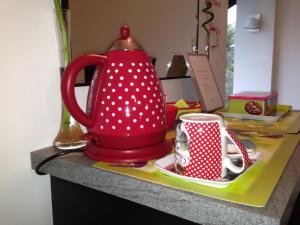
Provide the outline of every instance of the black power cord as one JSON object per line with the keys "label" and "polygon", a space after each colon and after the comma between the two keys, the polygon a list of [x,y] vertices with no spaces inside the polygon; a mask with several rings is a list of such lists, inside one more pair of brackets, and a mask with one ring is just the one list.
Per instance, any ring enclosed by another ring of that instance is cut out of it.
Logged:
{"label": "black power cord", "polygon": [[55,154],[50,156],[43,160],[36,166],[35,170],[36,174],[41,175],[47,175],[39,170],[45,163],[46,163],[54,159],[67,154],[77,152],[84,152],[85,149],[75,149],[73,150],[63,150]]}

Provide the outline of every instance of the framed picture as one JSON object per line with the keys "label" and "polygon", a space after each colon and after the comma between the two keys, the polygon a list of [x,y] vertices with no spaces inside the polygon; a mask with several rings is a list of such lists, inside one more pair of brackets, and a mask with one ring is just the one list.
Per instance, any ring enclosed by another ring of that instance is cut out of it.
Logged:
{"label": "framed picture", "polygon": [[211,67],[209,63],[207,55],[201,55],[189,54],[188,57],[193,72],[192,75],[192,79],[197,93],[199,98],[202,105],[203,112],[211,112],[224,107],[224,103],[217,84]]}

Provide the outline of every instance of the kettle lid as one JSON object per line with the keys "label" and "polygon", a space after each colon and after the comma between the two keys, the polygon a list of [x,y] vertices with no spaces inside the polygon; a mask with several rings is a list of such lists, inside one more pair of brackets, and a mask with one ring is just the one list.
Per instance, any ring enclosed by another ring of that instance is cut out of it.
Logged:
{"label": "kettle lid", "polygon": [[130,30],[128,26],[125,25],[120,28],[120,38],[115,41],[108,49],[108,51],[115,50],[142,50],[142,47],[134,40],[129,36],[130,34]]}

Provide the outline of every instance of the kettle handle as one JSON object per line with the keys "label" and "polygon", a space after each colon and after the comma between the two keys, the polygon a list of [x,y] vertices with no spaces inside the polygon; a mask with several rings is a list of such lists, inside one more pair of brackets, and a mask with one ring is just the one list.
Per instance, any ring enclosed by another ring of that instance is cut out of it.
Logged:
{"label": "kettle handle", "polygon": [[92,117],[84,113],[79,106],[75,96],[75,82],[78,75],[81,70],[85,67],[92,65],[97,65],[106,63],[107,58],[106,56],[102,56],[94,54],[84,55],[79,57],[73,61],[67,66],[62,79],[61,88],[62,97],[65,104],[72,116],[80,123],[88,128],[92,127],[93,123]]}

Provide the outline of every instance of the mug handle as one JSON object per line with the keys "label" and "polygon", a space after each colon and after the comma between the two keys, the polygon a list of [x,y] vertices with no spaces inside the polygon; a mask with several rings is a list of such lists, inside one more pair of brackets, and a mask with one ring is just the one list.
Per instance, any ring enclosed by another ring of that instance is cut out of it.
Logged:
{"label": "mug handle", "polygon": [[226,156],[224,160],[224,166],[234,173],[240,173],[244,171],[249,165],[249,159],[248,154],[246,149],[239,141],[234,135],[228,128],[224,128],[223,127],[225,136],[237,147],[238,151],[242,154],[242,158],[243,164],[241,167],[238,167],[232,163],[232,161]]}

